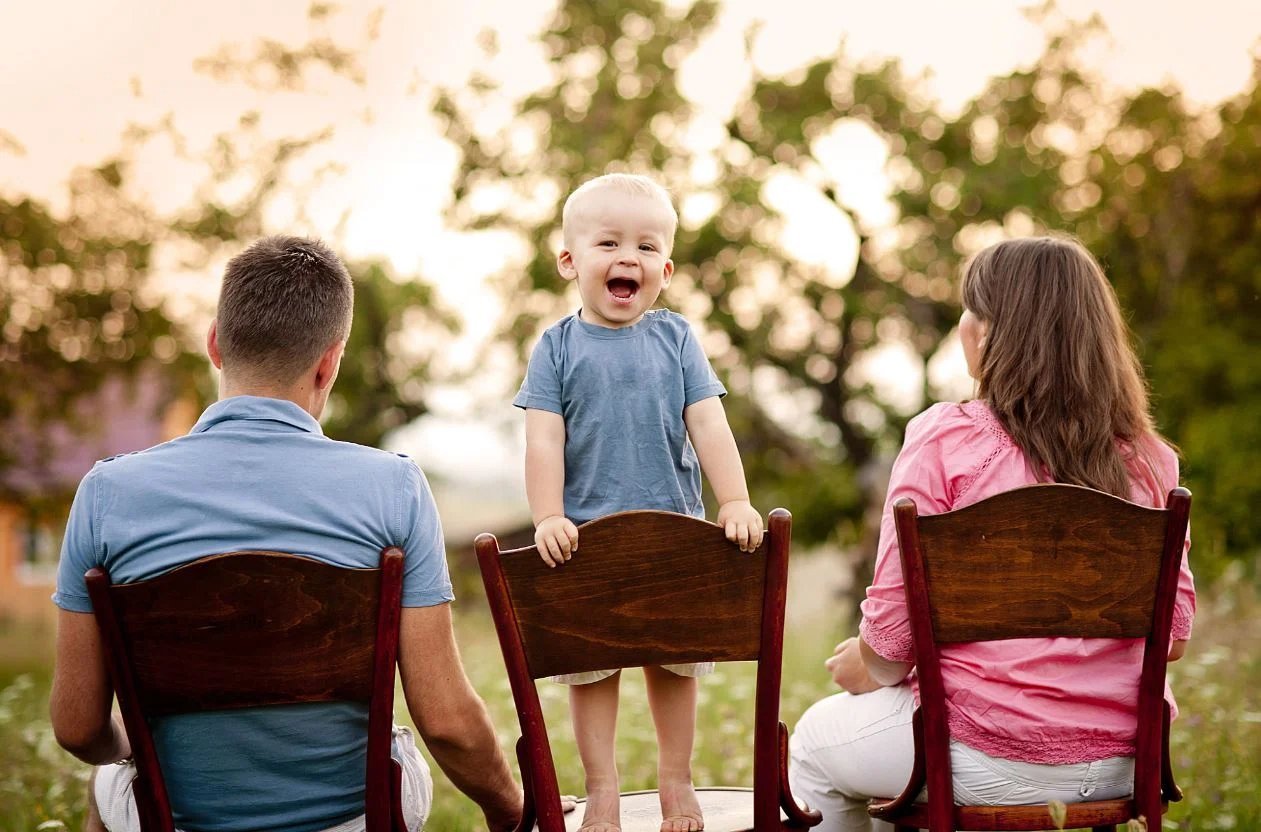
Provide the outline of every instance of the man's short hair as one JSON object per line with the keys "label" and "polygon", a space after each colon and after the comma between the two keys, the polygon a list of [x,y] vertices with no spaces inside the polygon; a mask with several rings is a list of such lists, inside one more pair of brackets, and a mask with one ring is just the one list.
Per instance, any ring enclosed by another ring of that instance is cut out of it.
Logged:
{"label": "man's short hair", "polygon": [[353,284],[347,269],[327,246],[316,240],[287,236],[273,236],[258,240],[228,262],[221,289],[217,317],[218,344],[223,363],[234,370],[280,384],[292,383],[319,358],[330,345],[348,338],[353,307]]}
{"label": "man's short hair", "polygon": [[[678,223],[678,213],[666,188],[650,177],[638,174],[618,173],[611,173],[589,179],[570,193],[562,208],[562,231],[567,232],[571,218],[583,196],[597,190],[607,188],[634,195],[643,196],[658,200],[670,215],[671,223],[668,244],[672,250]],[[570,241],[566,235],[566,245]]]}

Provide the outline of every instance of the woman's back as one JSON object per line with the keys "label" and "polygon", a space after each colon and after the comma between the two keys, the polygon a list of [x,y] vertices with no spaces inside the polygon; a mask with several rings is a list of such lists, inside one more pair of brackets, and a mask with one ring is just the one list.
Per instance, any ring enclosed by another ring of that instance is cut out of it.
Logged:
{"label": "woman's back", "polygon": [[[1042,638],[955,645],[942,650],[942,670],[948,697],[951,737],[990,755],[1035,763],[1060,764],[1131,755],[1137,692],[1135,683],[1143,646],[1138,640]],[[1001,492],[1047,480],[1008,434],[986,402],[979,400],[961,404],[939,404],[922,413],[908,425],[904,446],[894,466],[884,512],[875,574],[863,605],[862,637],[880,657],[893,661],[911,661],[912,652],[899,555],[891,507],[901,496],[914,499],[921,514],[935,514],[964,507]],[[1173,451],[1152,436],[1139,453],[1122,446],[1131,485],[1130,501],[1149,506],[1163,505],[1166,493],[1177,485],[1178,463]],[[1193,584],[1184,553],[1172,638],[1178,640],[1188,638],[1195,605]]]}

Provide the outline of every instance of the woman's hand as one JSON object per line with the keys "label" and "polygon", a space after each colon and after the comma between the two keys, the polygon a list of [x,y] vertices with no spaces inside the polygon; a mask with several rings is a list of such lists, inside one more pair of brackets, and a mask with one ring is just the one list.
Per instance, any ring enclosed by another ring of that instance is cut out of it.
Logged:
{"label": "woman's hand", "polygon": [[866,664],[863,660],[860,648],[860,641],[858,637],[851,637],[836,646],[833,656],[826,660],[825,664],[836,684],[853,695],[858,695],[879,689],[882,685],[872,678]]}

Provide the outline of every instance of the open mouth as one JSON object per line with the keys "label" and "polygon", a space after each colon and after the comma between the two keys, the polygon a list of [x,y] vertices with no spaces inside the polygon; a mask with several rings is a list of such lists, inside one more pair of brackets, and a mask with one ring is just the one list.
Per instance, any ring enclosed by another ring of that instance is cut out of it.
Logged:
{"label": "open mouth", "polygon": [[637,294],[640,288],[637,282],[628,278],[613,278],[606,283],[606,288],[615,300],[625,302],[632,300]]}

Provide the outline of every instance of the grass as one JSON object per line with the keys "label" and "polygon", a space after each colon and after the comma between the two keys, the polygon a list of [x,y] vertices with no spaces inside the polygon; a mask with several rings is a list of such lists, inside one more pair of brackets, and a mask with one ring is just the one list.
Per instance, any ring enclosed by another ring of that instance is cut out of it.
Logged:
{"label": "grass", "polygon": [[[1163,828],[1183,830],[1261,830],[1261,651],[1261,598],[1240,571],[1226,574],[1211,590],[1202,591],[1191,651],[1169,671],[1183,713],[1174,727],[1172,755],[1175,773],[1187,797],[1169,810]],[[49,641],[46,634],[0,629],[0,832],[81,828],[87,770],[55,746],[47,718]],[[698,783],[751,783],[753,665],[729,663],[702,681],[695,774]],[[820,663],[849,627],[842,612],[793,623],[787,635],[781,714],[790,727],[811,702],[833,691]],[[505,751],[509,750],[518,735],[516,717],[491,624],[479,600],[462,601],[456,625],[467,671],[490,708]],[[624,673],[618,745],[624,789],[653,787],[656,748],[640,673]],[[581,793],[581,771],[568,726],[564,688],[539,682],[563,793]],[[442,832],[482,829],[480,813],[435,769],[435,801],[428,828]],[[399,695],[399,717],[406,717]]]}

